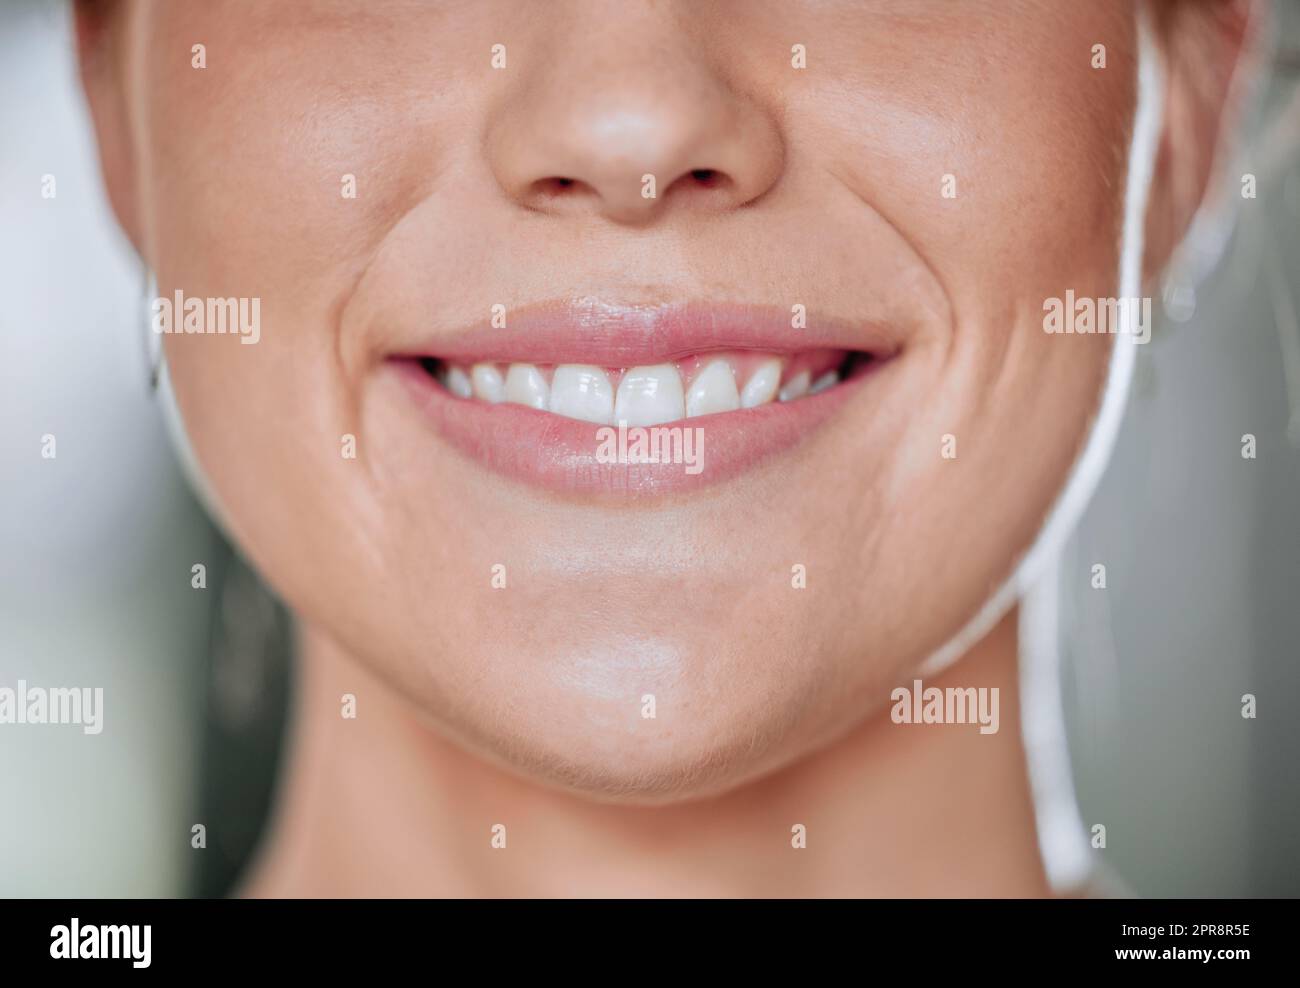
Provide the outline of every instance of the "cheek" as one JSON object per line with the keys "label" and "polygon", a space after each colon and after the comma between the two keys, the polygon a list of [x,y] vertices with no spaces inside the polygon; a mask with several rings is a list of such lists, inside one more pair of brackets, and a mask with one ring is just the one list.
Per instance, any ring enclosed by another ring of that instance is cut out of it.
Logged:
{"label": "cheek", "polygon": [[[1071,31],[1047,33],[1033,45],[1012,30],[954,42],[952,57],[923,75],[884,67],[837,66],[857,80],[850,92],[832,88],[807,93],[790,126],[803,129],[802,144],[826,148],[828,170],[895,225],[944,289],[950,337],[912,352],[908,383],[911,411],[879,458],[889,466],[882,477],[856,478],[842,508],[850,526],[832,552],[839,574],[868,574],[847,584],[857,604],[849,624],[855,651],[914,658],[944,641],[1004,581],[1036,535],[1091,429],[1115,340],[1108,336],[1056,336],[1043,332],[1044,300],[1066,294],[1103,299],[1117,295],[1129,122],[1133,111],[1135,43],[1130,24],[1108,12]],[[1108,70],[1092,70],[1088,55],[1094,39],[1108,44]]]}
{"label": "cheek", "polygon": [[[915,24],[902,25],[886,53],[879,46],[835,60],[822,83],[814,78],[791,107],[792,143],[821,149],[824,169],[892,223],[938,276],[961,316],[973,306],[1004,312],[1025,297],[1062,294],[1067,279],[1114,274],[1128,131],[1133,107],[1136,43],[1131,15],[1115,14],[1111,5],[1098,5],[1063,22],[1056,15],[1022,19],[1009,8],[993,8],[977,26],[970,17],[923,31]],[[1108,50],[1108,68],[1092,68],[1090,45],[1103,42]],[[926,61],[924,73],[903,55]]]}
{"label": "cheek", "polygon": [[[143,29],[135,97],[144,117],[141,186],[151,190],[149,225],[158,231],[170,261],[187,274],[202,264],[215,276],[256,280],[305,314],[331,306],[350,288],[392,225],[433,192],[466,142],[466,85],[473,81],[478,99],[490,96],[475,48],[467,40],[487,31],[473,6],[432,7],[415,16],[401,4],[285,5],[229,0],[223,5],[159,4]],[[200,37],[206,44],[206,69],[193,68],[189,41]],[[467,43],[446,44],[451,26]],[[210,247],[219,240],[221,258]]]}
{"label": "cheek", "polygon": [[[388,65],[362,60],[347,66],[352,47],[330,42],[283,24],[235,27],[202,5],[162,6],[144,34],[136,96],[143,115],[140,186],[146,189],[146,253],[153,261],[160,296],[261,299],[261,338],[255,346],[222,337],[173,335],[165,339],[168,364],[187,432],[236,538],[295,603],[316,593],[324,600],[338,559],[363,558],[374,550],[358,533],[360,521],[373,514],[360,450],[357,459],[344,458],[345,436],[360,436],[359,382],[364,369],[345,352],[337,327],[342,304],[392,223],[426,193],[438,170],[430,165],[431,146],[402,140],[402,127],[427,128],[437,103],[414,103],[393,87]],[[205,40],[207,68],[192,67],[189,40]]]}

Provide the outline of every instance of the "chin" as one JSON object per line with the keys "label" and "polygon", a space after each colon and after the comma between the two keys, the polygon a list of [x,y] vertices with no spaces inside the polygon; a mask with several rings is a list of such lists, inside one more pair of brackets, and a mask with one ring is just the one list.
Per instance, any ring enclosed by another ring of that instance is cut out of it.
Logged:
{"label": "chin", "polygon": [[807,729],[810,712],[800,704],[805,692],[790,688],[789,671],[773,664],[771,682],[753,668],[743,677],[727,671],[728,662],[701,654],[682,661],[678,655],[647,668],[647,642],[639,648],[554,658],[544,676],[536,676],[509,696],[478,697],[471,709],[496,713],[451,726],[457,740],[502,769],[540,785],[598,802],[623,805],[665,805],[718,796],[755,780],[806,754],[813,746]]}
{"label": "chin", "polygon": [[533,740],[528,750],[510,749],[508,768],[539,785],[598,803],[631,807],[668,806],[722,796],[763,776],[782,764],[769,748],[766,755],[751,748],[752,733],[736,732],[684,745],[672,742],[647,745],[634,742],[598,746],[566,743],[560,739]]}

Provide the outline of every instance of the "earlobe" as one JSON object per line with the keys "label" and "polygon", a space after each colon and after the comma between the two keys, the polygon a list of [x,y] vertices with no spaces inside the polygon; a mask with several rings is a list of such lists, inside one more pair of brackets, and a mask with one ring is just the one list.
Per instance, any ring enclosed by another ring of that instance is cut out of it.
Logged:
{"label": "earlobe", "polygon": [[1153,25],[1163,61],[1166,84],[1163,130],[1155,167],[1155,182],[1148,212],[1144,268],[1145,278],[1158,277],[1184,236],[1199,208],[1213,190],[1215,175],[1224,163],[1224,152],[1240,114],[1243,76],[1250,71],[1250,53],[1261,33],[1267,12],[1257,0],[1210,0],[1206,2],[1163,2],[1151,3]]}
{"label": "earlobe", "polygon": [[96,138],[102,175],[108,199],[119,224],[138,253],[143,256],[143,243],[138,223],[135,164],[127,100],[126,77],[120,55],[123,48],[126,11],[116,0],[77,0],[74,6],[74,24],[80,76]]}

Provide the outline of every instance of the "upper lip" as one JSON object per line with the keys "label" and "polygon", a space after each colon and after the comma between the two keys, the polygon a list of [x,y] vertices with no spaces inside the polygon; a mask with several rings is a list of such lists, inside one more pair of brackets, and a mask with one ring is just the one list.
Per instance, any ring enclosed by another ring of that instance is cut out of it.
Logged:
{"label": "upper lip", "polygon": [[851,321],[819,315],[809,306],[803,327],[795,328],[792,307],[730,303],[619,304],[588,298],[538,302],[505,312],[505,326],[493,326],[489,316],[479,324],[443,335],[432,335],[397,348],[397,356],[435,358],[457,363],[524,362],[539,364],[577,363],[622,368],[672,361],[694,354],[730,350],[754,350],[778,354],[825,348],[865,351],[878,358],[893,356],[902,344],[897,326],[871,321]]}

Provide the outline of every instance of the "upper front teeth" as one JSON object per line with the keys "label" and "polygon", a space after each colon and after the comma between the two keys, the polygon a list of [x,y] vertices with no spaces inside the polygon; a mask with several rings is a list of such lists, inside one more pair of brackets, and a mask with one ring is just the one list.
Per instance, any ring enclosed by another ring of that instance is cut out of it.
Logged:
{"label": "upper front teeth", "polygon": [[505,401],[513,403],[521,404],[543,411],[548,410],[550,389],[542,373],[532,364],[510,364],[505,380]]}
{"label": "upper front teeth", "polygon": [[492,364],[477,364],[471,370],[471,379],[474,393],[477,397],[492,403],[499,403],[505,399],[505,391],[503,382],[500,372]]}
{"label": "upper front teeth", "polygon": [[684,391],[681,372],[672,364],[633,367],[623,372],[615,390],[605,369],[592,365],[566,364],[555,366],[549,384],[543,371],[533,364],[509,363],[503,376],[497,364],[477,363],[468,370],[453,364],[443,365],[440,377],[447,389],[459,398],[475,397],[490,403],[513,403],[571,418],[602,424],[624,423],[629,426],[650,426],[688,418],[758,407],[778,399],[785,402],[824,390],[839,382],[838,371],[828,370],[812,382],[809,369],[800,370],[781,385],[784,364],[780,357],[767,358],[754,367],[742,388],[738,389],[736,373],[730,360],[719,357],[705,362]]}
{"label": "upper front teeth", "polygon": [[724,360],[713,360],[695,378],[686,397],[686,415],[693,417],[736,410],[740,407],[740,398],[737,391],[734,374],[729,363]]}
{"label": "upper front teeth", "polygon": [[782,369],[780,359],[773,358],[760,365],[747,382],[741,394],[740,400],[742,408],[751,408],[771,401],[777,394]]}
{"label": "upper front teeth", "polygon": [[608,376],[603,369],[588,365],[560,365],[555,370],[551,386],[549,411],[559,415],[597,423],[611,423],[613,411],[613,395]]}
{"label": "upper front teeth", "polygon": [[685,408],[680,374],[673,365],[663,364],[653,366],[632,368],[624,374],[618,388],[614,406],[614,420],[633,426],[649,426],[679,420],[685,417]]}

